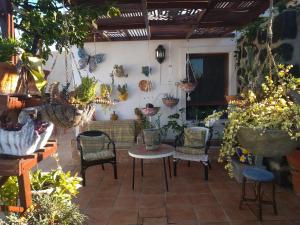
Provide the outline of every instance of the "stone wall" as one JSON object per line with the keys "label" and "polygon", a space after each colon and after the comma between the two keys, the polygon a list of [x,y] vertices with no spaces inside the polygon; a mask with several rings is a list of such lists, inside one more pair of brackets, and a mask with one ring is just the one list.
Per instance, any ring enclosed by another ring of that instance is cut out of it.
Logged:
{"label": "stone wall", "polygon": [[[273,25],[273,36],[272,51],[278,61],[282,63],[295,65],[294,66],[291,72],[296,76],[300,78],[300,7],[292,9],[287,9],[283,11],[274,18]],[[246,84],[251,87],[256,82],[261,83],[265,74],[258,74],[257,78],[255,73],[247,74],[247,69],[246,62],[249,58],[250,51],[253,51],[253,56],[252,69],[260,73],[260,67],[267,66],[267,59],[266,61],[267,53],[266,43],[267,37],[267,22],[259,27],[253,35],[247,37],[243,36],[238,40],[236,56],[237,60],[237,66],[238,70],[237,73],[239,81],[239,90],[242,91]]]}

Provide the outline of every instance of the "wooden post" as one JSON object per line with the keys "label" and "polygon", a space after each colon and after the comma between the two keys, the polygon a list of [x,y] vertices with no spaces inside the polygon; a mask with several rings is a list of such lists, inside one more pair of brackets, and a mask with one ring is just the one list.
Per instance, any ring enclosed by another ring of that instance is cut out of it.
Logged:
{"label": "wooden post", "polygon": [[[0,35],[4,38],[15,38],[15,32],[13,19],[12,10],[12,5],[10,0],[0,0]],[[16,64],[17,60],[16,57],[13,57],[12,60],[13,64]]]}

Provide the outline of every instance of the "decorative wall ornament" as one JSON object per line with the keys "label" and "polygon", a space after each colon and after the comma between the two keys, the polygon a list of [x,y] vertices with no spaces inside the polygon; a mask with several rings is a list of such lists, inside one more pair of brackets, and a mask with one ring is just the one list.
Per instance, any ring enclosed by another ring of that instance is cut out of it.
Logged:
{"label": "decorative wall ornament", "polygon": [[125,74],[124,69],[122,65],[114,65],[113,70],[112,72],[113,76],[120,77],[128,77],[128,74]]}
{"label": "decorative wall ornament", "polygon": [[97,64],[100,64],[104,59],[104,54],[96,54],[92,56],[87,53],[84,48],[78,48],[78,54],[79,58],[80,58],[78,63],[79,65],[79,69],[84,69],[88,64],[89,68],[89,72],[91,73],[95,71],[97,67]]}
{"label": "decorative wall ornament", "polygon": [[151,71],[151,67],[149,66],[142,66],[142,73],[146,76],[148,77],[150,75]]}
{"label": "decorative wall ornament", "polygon": [[142,80],[138,83],[140,84],[138,85],[141,91],[148,92],[152,90],[153,86],[152,87],[152,82],[149,80]]}

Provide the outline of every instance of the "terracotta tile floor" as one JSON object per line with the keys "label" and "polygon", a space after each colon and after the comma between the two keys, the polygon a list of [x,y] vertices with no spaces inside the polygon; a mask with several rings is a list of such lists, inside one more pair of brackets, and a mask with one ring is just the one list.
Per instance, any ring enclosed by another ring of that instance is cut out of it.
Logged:
{"label": "terracotta tile floor", "polygon": [[[135,190],[131,190],[132,168],[131,160],[127,154],[127,151],[119,151],[118,176],[118,180],[114,180],[112,166],[107,163],[104,172],[100,166],[96,166],[92,167],[87,170],[87,176],[86,187],[82,188],[76,202],[79,203],[81,209],[88,217],[87,224],[92,225],[226,225],[230,224],[235,225],[256,225],[260,224],[267,225],[272,224],[277,225],[296,224],[300,224],[300,198],[288,190],[278,187],[277,190],[277,201],[279,214],[275,217],[271,206],[264,206],[263,211],[264,222],[258,222],[254,213],[256,209],[255,205],[245,205],[241,211],[238,208],[241,190],[241,186],[233,180],[228,177],[222,166],[213,160],[212,165],[213,169],[209,171],[209,181],[204,181],[203,176],[203,167],[199,164],[193,162],[189,168],[186,162],[180,162],[178,169],[178,176],[169,179],[169,192],[165,191],[164,179],[161,160],[144,161],[144,178],[141,177],[140,163],[136,162],[136,171]],[[269,188],[265,187],[266,196],[268,196]],[[77,165],[75,171],[79,170]]]}
{"label": "terracotta tile floor", "polygon": [[[118,180],[114,180],[112,166],[107,163],[104,172],[100,166],[90,167],[87,171],[86,187],[81,188],[79,195],[75,202],[79,203],[82,212],[88,216],[87,225],[230,225],[300,225],[300,198],[288,190],[278,187],[276,195],[279,215],[273,215],[272,206],[263,206],[263,215],[264,219],[263,223],[258,222],[254,213],[257,208],[253,205],[244,205],[243,210],[239,210],[238,206],[241,192],[241,185],[230,179],[224,169],[215,159],[219,149],[211,149],[213,157],[212,162],[212,168],[209,172],[209,181],[203,181],[203,167],[198,163],[192,163],[190,168],[184,160],[178,164],[178,176],[169,179],[169,192],[165,191],[163,172],[161,160],[144,160],[144,178],[141,177],[140,163],[136,161],[136,175],[135,190],[131,190],[132,172],[132,162],[126,151],[118,151]],[[70,170],[75,173],[79,171],[79,162],[72,160],[72,152],[69,140],[75,136],[73,131],[58,130],[56,137],[58,139],[60,163],[65,170]],[[54,160],[50,158],[39,166],[44,169],[54,168],[56,164]],[[265,193],[268,197],[269,188],[265,187]],[[251,191],[250,184],[247,188]]]}

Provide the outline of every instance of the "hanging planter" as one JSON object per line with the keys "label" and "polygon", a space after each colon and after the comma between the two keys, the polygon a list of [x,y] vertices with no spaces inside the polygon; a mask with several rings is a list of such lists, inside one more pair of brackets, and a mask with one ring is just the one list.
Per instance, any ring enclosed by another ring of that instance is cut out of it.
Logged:
{"label": "hanging planter", "polygon": [[147,77],[150,75],[151,71],[151,67],[149,66],[142,66],[142,73]]}
{"label": "hanging planter", "polygon": [[81,84],[73,91],[69,91],[70,83],[63,87],[61,91],[59,88],[59,83],[51,84],[48,91],[49,98],[47,104],[43,105],[41,111],[44,116],[57,126],[67,128],[75,127],[90,120],[96,108],[93,105],[95,98],[97,83],[96,78],[85,77],[81,77]]}
{"label": "hanging planter", "polygon": [[91,118],[95,110],[94,106],[90,104],[81,109],[76,107],[76,105],[68,104],[57,104],[53,103],[55,104],[47,104],[42,107],[42,112],[44,116],[57,126],[64,128],[69,128],[78,126],[89,121]]}
{"label": "hanging planter", "polygon": [[153,116],[157,114],[160,108],[161,107],[154,107],[152,104],[148,103],[145,108],[143,108],[141,109],[144,115],[147,116]]}
{"label": "hanging planter", "polygon": [[162,98],[162,101],[164,105],[171,108],[177,105],[179,101],[179,99],[174,97],[174,96],[167,94],[163,97],[165,98]]}
{"label": "hanging planter", "polygon": [[182,90],[188,94],[187,101],[190,101],[191,99],[190,94],[193,90],[194,91],[198,84],[198,82],[191,82],[186,79],[182,80],[181,81],[176,83],[177,87],[178,87]]}

